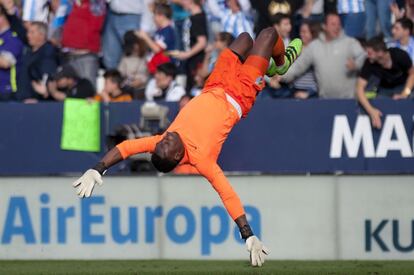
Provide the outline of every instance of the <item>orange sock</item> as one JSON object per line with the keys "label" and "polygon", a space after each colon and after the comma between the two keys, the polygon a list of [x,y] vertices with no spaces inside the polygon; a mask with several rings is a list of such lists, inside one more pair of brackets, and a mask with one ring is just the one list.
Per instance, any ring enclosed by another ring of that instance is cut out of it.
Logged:
{"label": "orange sock", "polygon": [[274,59],[277,66],[280,66],[284,64],[285,47],[282,39],[278,34],[278,37],[273,49],[272,54],[273,59]]}

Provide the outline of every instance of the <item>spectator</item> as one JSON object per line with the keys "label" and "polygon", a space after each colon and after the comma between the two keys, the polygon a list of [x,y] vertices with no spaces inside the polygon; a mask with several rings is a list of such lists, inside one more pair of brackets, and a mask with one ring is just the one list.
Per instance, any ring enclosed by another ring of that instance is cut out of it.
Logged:
{"label": "spectator", "polygon": [[410,1],[400,0],[395,0],[391,5],[390,7],[392,15],[393,17],[394,15],[395,20],[397,20],[406,16],[409,16],[407,15],[406,6],[406,1],[407,3]]}
{"label": "spectator", "polygon": [[49,11],[49,0],[24,0],[23,2],[22,13],[23,13],[22,17],[23,21],[32,22],[36,21],[37,22],[42,22],[47,23],[48,19]]}
{"label": "spectator", "polygon": [[138,96],[139,91],[144,89],[148,79],[148,71],[147,67],[146,56],[147,48],[144,41],[135,35],[134,31],[127,31],[124,36],[124,44],[123,46],[124,54],[120,62],[118,69],[123,77],[125,78],[125,84],[128,89],[130,89],[133,94]]}
{"label": "spectator", "polygon": [[185,49],[184,48],[183,42],[181,38],[183,33],[183,26],[186,19],[188,18],[189,14],[181,5],[181,0],[171,0],[171,6],[173,11],[173,15],[172,17],[174,24],[175,35],[176,39],[175,38],[176,43],[175,48],[181,51]]}
{"label": "spectator", "polygon": [[297,14],[292,14],[292,18],[293,26],[292,33],[293,37],[295,37],[299,35],[301,25],[304,20],[311,22],[317,22],[321,23],[323,22],[324,14],[324,0],[304,0],[303,3],[302,7],[295,13]]}
{"label": "spectator", "polygon": [[165,63],[160,65],[159,65],[153,79],[150,80],[147,86],[145,91],[146,99],[149,101],[158,100],[173,101],[178,102],[185,93],[185,89],[175,82],[176,72],[176,66],[172,63]]}
{"label": "spectator", "polygon": [[170,51],[175,49],[176,42],[175,41],[175,33],[174,29],[172,25],[172,11],[171,7],[167,4],[156,4],[154,10],[154,21],[157,28],[153,38],[150,37],[147,32],[142,30],[136,32],[138,37],[145,41],[146,45],[150,48],[153,54],[148,64],[148,69],[151,74],[155,73],[157,66],[163,63],[170,62],[170,58],[165,55],[165,51]]}
{"label": "spectator", "polygon": [[412,35],[413,26],[413,22],[408,18],[404,17],[405,18],[398,19],[394,24],[392,29],[392,33],[394,41],[389,44],[389,47],[394,47],[399,48],[405,51],[410,55],[411,61],[414,61],[414,39]]}
{"label": "spectator", "polygon": [[[317,97],[318,88],[313,67],[310,67],[305,73],[297,78],[293,83],[293,96],[298,99],[305,99],[315,97]],[[300,30],[300,37],[303,43],[303,47],[306,48],[313,40],[318,38],[320,31],[320,24],[316,22],[312,23],[308,21],[303,21]]]}
{"label": "spectator", "polygon": [[297,13],[301,15],[301,19],[305,19],[311,21],[318,22],[322,22],[323,20],[323,16],[324,0],[305,0],[303,5],[301,9],[297,11],[299,12]]}
{"label": "spectator", "polygon": [[56,50],[47,40],[47,34],[48,32],[46,24],[41,22],[33,22],[28,26],[27,39],[30,47],[25,52],[22,59],[23,61],[22,67],[19,74],[18,89],[18,97],[20,100],[29,99],[33,99],[27,102],[32,102],[49,98],[46,87],[46,82],[48,78],[56,73],[58,58],[58,54]]}
{"label": "spectator", "polygon": [[[218,32],[225,31],[229,32],[234,35],[233,31],[239,33],[243,32],[242,30],[246,31],[253,34],[253,19],[251,5],[249,0],[234,0],[230,1],[226,0],[206,0],[205,3],[204,8],[206,12],[208,21],[209,33],[209,38],[213,39]],[[248,24],[244,27],[243,24]]]}
{"label": "spectator", "polygon": [[377,95],[381,97],[385,97],[397,99],[407,98],[410,94],[414,86],[414,70],[411,60],[406,52],[397,48],[393,48],[387,49],[385,44],[381,38],[373,38],[366,43],[367,58],[360,73],[357,84],[357,98],[370,117],[373,127],[377,128],[381,128],[381,111],[371,105],[366,96],[365,92],[368,82],[373,81],[377,83]]}
{"label": "spectator", "polygon": [[365,53],[358,41],[345,35],[342,30],[339,16],[334,13],[326,14],[325,21],[323,28],[325,30],[318,36],[320,37],[309,44],[303,51],[298,61],[294,63],[287,73],[280,78],[284,82],[290,82],[303,75],[312,65],[315,71],[315,75],[319,88],[319,96],[323,98],[354,98],[356,92],[351,88],[356,86],[357,71],[361,68],[365,58]]}
{"label": "spectator", "polygon": [[[220,25],[219,31],[229,32],[235,37],[239,35],[240,33],[245,32],[249,33],[253,37],[255,36],[253,30],[253,23],[252,19],[250,15],[250,3],[245,0],[227,0],[223,3],[228,5],[221,8],[217,0],[211,0],[207,2],[210,7],[212,14],[214,11],[214,16],[210,19],[214,20],[215,16],[219,18]],[[216,31],[212,31],[212,35],[219,33]],[[209,25],[211,25],[211,21],[209,19]],[[245,4],[244,10],[242,4]]]}
{"label": "spectator", "polygon": [[122,55],[122,43],[124,34],[130,30],[138,30],[141,26],[141,19],[147,8],[142,0],[141,1],[135,0],[113,0],[109,2],[109,9],[103,34],[102,46],[103,58],[103,63],[107,69],[113,69],[118,67],[119,61]]}
{"label": "spectator", "polygon": [[60,48],[61,46],[63,27],[72,8],[72,1],[68,0],[52,0],[50,3],[50,18],[48,26],[48,37],[50,42],[55,46]]}
{"label": "spectator", "polygon": [[186,84],[186,89],[189,93],[194,83],[194,77],[198,67],[201,65],[204,59],[204,50],[207,45],[208,38],[207,37],[207,25],[206,16],[202,9],[201,0],[182,0],[182,5],[191,15],[184,24],[183,42],[185,51],[175,51],[171,53],[172,57],[181,60],[185,60]]}
{"label": "spectator", "polygon": [[280,36],[281,36],[285,46],[289,45],[290,39],[290,35],[292,28],[290,16],[286,15],[287,14],[278,13],[272,18],[273,22],[273,26],[277,31]]}
{"label": "spectator", "polygon": [[88,79],[84,78],[79,78],[74,68],[69,65],[66,65],[59,69],[54,78],[47,83],[47,89],[49,94],[54,100],[58,101],[62,101],[66,98],[92,98],[95,94],[95,90],[92,84]]}
{"label": "spectator", "polygon": [[230,46],[230,44],[234,41],[234,37],[229,33],[227,32],[221,32],[215,35],[215,41],[213,45],[209,45],[206,49],[206,54],[202,65],[198,73],[202,75],[205,78],[209,77],[208,76],[212,71],[219,55],[221,51]]}
{"label": "spectator", "polygon": [[364,38],[365,17],[366,19],[364,0],[355,0],[351,1],[345,0],[338,0],[337,5],[338,12],[341,18],[342,26],[343,24],[345,34],[351,37],[358,38]]}
{"label": "spectator", "polygon": [[272,19],[275,15],[279,13],[286,14],[290,16],[295,15],[298,10],[303,6],[304,0],[263,0],[259,1],[255,0],[250,0],[252,7],[257,13],[255,25],[255,32],[259,33],[262,29],[272,25]]}
{"label": "spectator", "polygon": [[62,45],[65,49],[66,54],[65,58],[67,63],[76,70],[77,74],[81,75],[90,81],[95,87],[99,64],[98,53],[100,52],[101,32],[104,22],[106,9],[105,6],[105,0],[83,0],[79,1],[75,1],[71,12],[68,17],[63,27],[62,41]]}
{"label": "spectator", "polygon": [[226,2],[229,8],[227,12],[223,14],[221,20],[223,27],[222,31],[229,32],[235,37],[236,37],[243,32],[249,33],[251,37],[255,37],[253,30],[253,23],[250,19],[247,13],[243,12],[238,0],[227,0]]}
{"label": "spectator", "polygon": [[1,0],[0,2],[2,6],[6,12],[6,15],[10,25],[10,29],[17,34],[17,36],[23,43],[27,45],[27,36],[26,34],[27,32],[19,13],[20,9],[19,8],[16,4],[14,0]]}
{"label": "spectator", "polygon": [[104,77],[105,81],[104,88],[100,95],[96,95],[94,98],[95,100],[103,102],[128,102],[132,101],[132,97],[127,93],[122,90],[123,78],[118,70],[109,70],[105,72]]}
{"label": "spectator", "polygon": [[412,20],[414,20],[414,0],[405,0],[405,4],[406,16]]}
{"label": "spectator", "polygon": [[14,32],[11,31],[9,22],[7,18],[6,12],[1,6],[0,9],[0,54],[0,101],[5,101],[9,100],[14,99],[17,88],[16,77],[21,57],[23,46],[23,44]]}
{"label": "spectator", "polygon": [[383,35],[386,40],[391,40],[391,5],[394,0],[365,0],[366,22],[366,40],[371,39],[377,35],[377,18],[379,20],[381,31]]}

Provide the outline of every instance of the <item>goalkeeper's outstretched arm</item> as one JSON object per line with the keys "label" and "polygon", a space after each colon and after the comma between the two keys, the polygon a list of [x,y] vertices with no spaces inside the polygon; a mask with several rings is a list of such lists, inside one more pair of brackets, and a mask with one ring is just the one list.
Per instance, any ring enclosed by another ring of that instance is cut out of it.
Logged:
{"label": "goalkeeper's outstretched arm", "polygon": [[156,136],[146,137],[138,139],[130,140],[125,141],[119,144],[106,153],[102,159],[94,166],[86,171],[80,178],[73,183],[73,187],[75,187],[77,195],[82,198],[85,197],[90,197],[93,191],[95,184],[102,185],[103,182],[102,177],[107,169],[119,162],[127,158],[132,155],[140,153],[149,152],[153,152],[156,144],[163,136]]}

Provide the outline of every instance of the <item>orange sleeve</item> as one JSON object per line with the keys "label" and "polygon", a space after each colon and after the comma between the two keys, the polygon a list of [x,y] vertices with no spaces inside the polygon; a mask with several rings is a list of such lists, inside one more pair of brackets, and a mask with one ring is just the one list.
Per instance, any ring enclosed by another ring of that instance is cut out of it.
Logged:
{"label": "orange sleeve", "polygon": [[211,162],[195,165],[200,174],[207,178],[220,197],[227,211],[233,220],[235,220],[242,215],[245,214],[242,204],[239,197],[232,187],[221,169],[216,162],[212,163]]}
{"label": "orange sleeve", "polygon": [[161,140],[163,136],[161,135],[157,135],[153,136],[136,139],[124,141],[116,146],[120,152],[124,160],[125,159],[132,155],[140,153],[150,152],[152,153],[155,149],[156,144]]}

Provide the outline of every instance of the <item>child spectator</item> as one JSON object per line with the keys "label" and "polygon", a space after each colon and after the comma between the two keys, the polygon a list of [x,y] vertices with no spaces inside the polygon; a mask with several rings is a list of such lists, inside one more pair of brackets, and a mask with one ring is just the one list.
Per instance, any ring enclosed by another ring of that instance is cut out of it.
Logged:
{"label": "child spectator", "polygon": [[132,97],[127,93],[122,90],[123,78],[118,70],[109,70],[105,72],[104,77],[105,81],[104,88],[101,94],[94,97],[95,100],[103,102],[128,102],[132,101]]}
{"label": "child spectator", "polygon": [[159,65],[154,76],[154,78],[149,81],[145,91],[146,98],[148,101],[159,100],[178,102],[185,93],[184,88],[179,85],[175,80],[177,70],[176,66],[172,63],[165,63],[160,65]]}
{"label": "child spectator", "polygon": [[206,16],[202,8],[202,0],[182,0],[182,6],[192,15],[184,22],[184,30],[183,37],[184,51],[175,51],[171,53],[171,56],[179,60],[185,60],[186,86],[187,93],[193,88],[195,74],[198,68],[203,62],[205,53],[204,50],[207,45],[208,37]]}
{"label": "child spectator", "polygon": [[147,47],[142,39],[138,38],[133,31],[127,31],[124,36],[124,43],[123,48],[124,54],[119,64],[118,69],[121,74],[125,79],[125,84],[126,88],[131,90],[132,94],[138,95],[139,91],[140,90],[144,89],[148,79],[148,73],[146,57]]}
{"label": "child spectator", "polygon": [[167,4],[156,4],[154,8],[154,22],[157,28],[153,38],[150,37],[145,31],[141,30],[136,32],[137,36],[142,39],[151,50],[153,54],[148,64],[149,73],[153,74],[156,70],[157,66],[163,63],[169,62],[171,60],[164,53],[164,51],[170,51],[175,49],[176,42],[175,41],[175,33],[174,29],[172,25],[172,11],[171,7]]}
{"label": "child spectator", "polygon": [[213,45],[209,45],[206,49],[206,53],[203,64],[199,70],[198,69],[198,74],[200,74],[204,77],[207,78],[208,76],[212,71],[219,55],[221,51],[228,47],[233,42],[234,38],[230,33],[226,32],[221,32],[215,35],[215,40]]}

